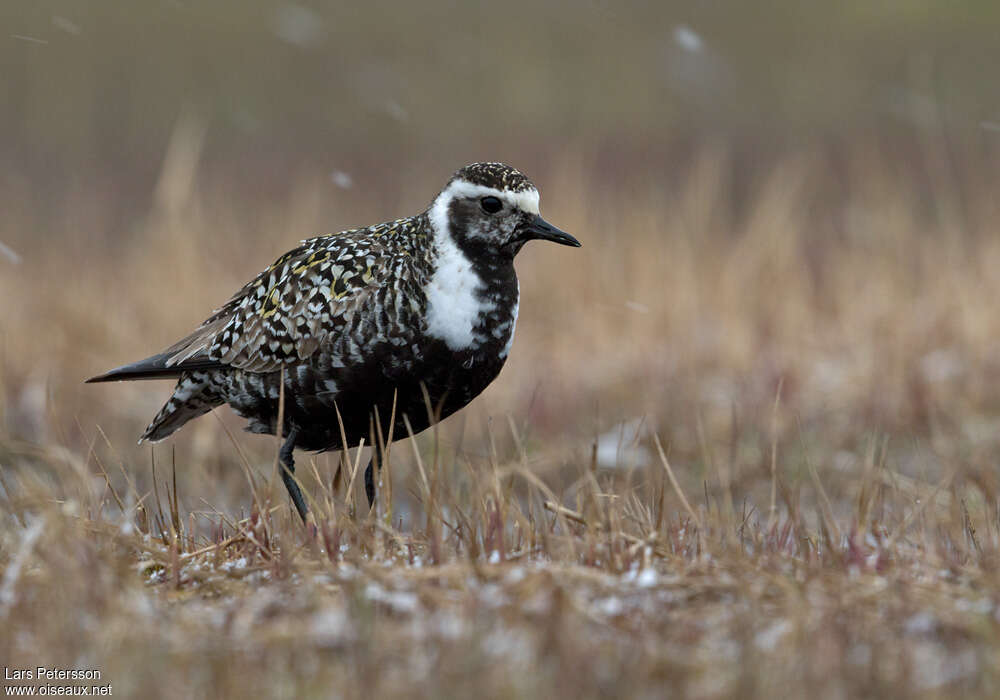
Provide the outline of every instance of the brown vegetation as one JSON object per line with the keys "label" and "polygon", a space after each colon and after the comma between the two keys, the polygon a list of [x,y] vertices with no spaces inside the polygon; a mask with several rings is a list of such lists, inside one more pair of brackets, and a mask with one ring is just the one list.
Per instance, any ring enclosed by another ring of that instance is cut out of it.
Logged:
{"label": "brown vegetation", "polygon": [[44,241],[31,236],[14,214],[0,222],[0,239],[23,256],[19,264],[0,257],[3,322],[0,350],[0,656],[9,668],[42,665],[100,669],[116,695],[358,697],[690,696],[993,695],[1000,681],[998,563],[1000,527],[996,457],[1000,452],[1000,313],[1000,240],[996,235],[1000,174],[989,160],[955,154],[935,138],[917,145],[905,169],[874,142],[839,153],[801,151],[746,175],[726,149],[710,149],[636,182],[597,182],[585,157],[567,158],[537,175],[546,217],[585,243],[579,252],[528,246],[518,261],[523,298],[513,357],[497,382],[466,411],[412,441],[396,436],[376,513],[367,513],[357,477],[358,454],[300,458],[300,477],[318,518],[315,538],[301,528],[276,477],[274,440],[244,435],[225,409],[191,424],[164,446],[136,448],[134,440],[169,390],[161,383],[83,387],[82,378],[169,344],[297,238],[365,222],[344,217],[379,211],[384,218],[413,212],[434,193],[416,183],[393,212],[377,194],[345,193],[309,175],[283,201],[256,201],[197,171],[197,132],[181,124],[149,215],[123,240],[101,249],[97,229],[114,208],[114,196],[85,188],[63,205]]}

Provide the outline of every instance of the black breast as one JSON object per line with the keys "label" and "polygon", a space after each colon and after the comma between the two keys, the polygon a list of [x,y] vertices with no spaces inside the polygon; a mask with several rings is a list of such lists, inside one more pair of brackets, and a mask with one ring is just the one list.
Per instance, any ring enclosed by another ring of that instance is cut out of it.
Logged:
{"label": "black breast", "polygon": [[[376,414],[385,436],[389,434],[394,401],[396,420],[391,429],[394,440],[408,437],[404,414],[414,434],[466,406],[496,378],[506,361],[517,313],[518,287],[512,264],[483,270],[480,275],[484,283],[479,295],[487,305],[474,330],[477,341],[467,349],[453,351],[442,340],[429,335],[419,318],[406,319],[410,325],[361,346],[351,346],[351,338],[344,336],[335,347],[320,350],[303,363],[286,369],[286,434],[293,424],[298,428],[297,447],[318,451],[342,449],[345,436],[349,448],[357,445],[362,438],[371,445]],[[243,385],[250,381],[272,385],[270,390],[241,391],[239,386],[233,386],[232,399],[243,396],[247,401],[229,400],[236,412],[251,419],[251,431],[274,433],[277,420],[277,391],[280,373],[250,377],[232,376],[230,385]]]}

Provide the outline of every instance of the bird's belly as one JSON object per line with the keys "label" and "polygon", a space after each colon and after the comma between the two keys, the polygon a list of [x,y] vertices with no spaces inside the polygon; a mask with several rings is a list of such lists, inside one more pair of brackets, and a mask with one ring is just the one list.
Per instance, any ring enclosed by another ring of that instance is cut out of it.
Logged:
{"label": "bird's belly", "polygon": [[[337,367],[334,359],[319,352],[308,364],[288,367],[285,372],[285,434],[295,425],[298,429],[297,445],[303,449],[318,451],[341,449],[345,442],[353,448],[363,438],[366,444],[372,443],[376,414],[385,437],[391,431],[395,440],[407,437],[408,429],[416,433],[464,407],[488,386],[502,369],[506,356],[495,347],[481,347],[455,353],[439,343],[431,343],[402,359],[383,347],[366,362]],[[239,415],[249,419],[248,431],[274,434],[277,424],[281,372],[265,374],[235,373],[230,377],[227,401]],[[390,429],[390,419],[395,409],[395,420]]]}

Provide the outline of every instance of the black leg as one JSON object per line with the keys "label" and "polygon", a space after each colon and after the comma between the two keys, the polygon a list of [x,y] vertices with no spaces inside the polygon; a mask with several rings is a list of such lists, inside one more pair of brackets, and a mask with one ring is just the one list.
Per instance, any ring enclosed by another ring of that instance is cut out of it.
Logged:
{"label": "black leg", "polygon": [[304,523],[305,523],[308,510],[299,487],[293,476],[294,470],[293,452],[298,429],[293,426],[279,452],[279,460],[282,467],[281,472],[282,478],[291,499]]}
{"label": "black leg", "polygon": [[373,455],[365,471],[365,489],[370,510],[373,506],[375,497],[375,483],[374,479],[375,463],[375,456]]}

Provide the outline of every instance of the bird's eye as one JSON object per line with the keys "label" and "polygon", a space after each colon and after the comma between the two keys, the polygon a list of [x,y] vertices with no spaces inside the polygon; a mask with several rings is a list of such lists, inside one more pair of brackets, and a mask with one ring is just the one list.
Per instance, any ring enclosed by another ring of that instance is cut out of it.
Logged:
{"label": "bird's eye", "polygon": [[484,211],[489,214],[494,214],[501,210],[503,204],[499,198],[492,196],[482,197],[480,201],[481,206]]}

